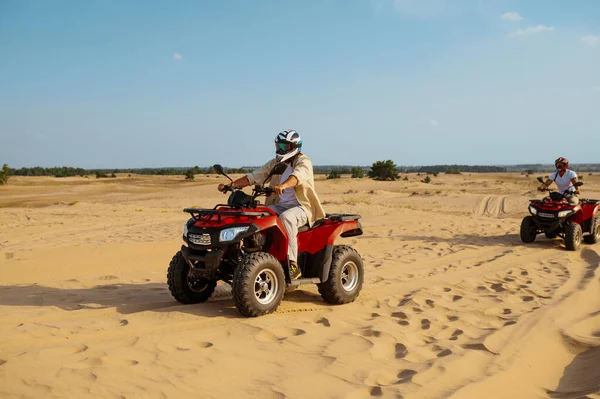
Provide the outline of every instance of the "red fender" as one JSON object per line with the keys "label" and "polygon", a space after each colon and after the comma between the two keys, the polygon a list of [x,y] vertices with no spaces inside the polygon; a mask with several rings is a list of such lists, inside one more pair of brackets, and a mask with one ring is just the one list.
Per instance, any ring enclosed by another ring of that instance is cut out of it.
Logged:
{"label": "red fender", "polygon": [[321,250],[327,245],[334,245],[337,238],[341,236],[346,237],[362,234],[362,229],[358,220],[344,221],[338,221],[324,220],[321,224],[305,232],[299,233],[298,237],[299,245],[299,252],[305,252],[313,254]]}

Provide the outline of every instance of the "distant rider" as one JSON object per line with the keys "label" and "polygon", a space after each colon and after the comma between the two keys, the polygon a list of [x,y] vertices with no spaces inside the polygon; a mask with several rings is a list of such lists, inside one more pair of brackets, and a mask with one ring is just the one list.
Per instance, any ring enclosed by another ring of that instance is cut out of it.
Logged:
{"label": "distant rider", "polygon": [[554,182],[556,183],[558,190],[561,194],[568,190],[568,193],[565,197],[570,204],[578,204],[580,199],[576,196],[580,194],[579,188],[574,186],[577,181],[577,175],[575,171],[569,169],[569,162],[566,158],[560,157],[554,161],[555,163],[556,171],[552,173],[549,177],[537,190],[543,191]]}
{"label": "distant rider", "polygon": [[[277,182],[277,176],[273,176],[271,183],[276,194],[269,197],[266,204],[278,214],[284,225],[288,236],[288,256],[290,264],[290,277],[295,280],[301,276],[301,271],[297,264],[298,250],[297,234],[299,228],[307,224],[311,227],[316,221],[325,217],[325,213],[314,188],[313,168],[310,159],[302,153],[302,141],[300,135],[294,130],[285,130],[277,135],[275,141],[276,157],[265,164],[260,168],[234,181],[230,186],[238,188],[242,188],[252,184],[263,184],[269,173],[277,163],[284,162],[288,167]],[[219,183],[218,190],[222,191],[227,187]]]}

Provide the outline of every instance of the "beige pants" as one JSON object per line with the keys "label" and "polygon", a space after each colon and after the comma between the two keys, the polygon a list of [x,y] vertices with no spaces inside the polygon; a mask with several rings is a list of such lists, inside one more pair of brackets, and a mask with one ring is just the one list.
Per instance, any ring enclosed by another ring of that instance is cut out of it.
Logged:
{"label": "beige pants", "polygon": [[567,197],[568,202],[571,204],[575,205],[579,204],[580,201],[577,195],[573,195],[569,197]]}
{"label": "beige pants", "polygon": [[276,204],[277,205],[270,205],[269,208],[276,212],[283,223],[288,236],[288,254],[289,260],[297,262],[298,246],[297,236],[299,227],[304,226],[308,221],[306,212],[299,206],[297,206],[290,208]]}

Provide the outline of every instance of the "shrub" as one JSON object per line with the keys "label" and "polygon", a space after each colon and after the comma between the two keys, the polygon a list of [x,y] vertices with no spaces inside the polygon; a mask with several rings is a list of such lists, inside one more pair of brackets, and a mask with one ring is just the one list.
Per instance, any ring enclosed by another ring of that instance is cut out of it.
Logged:
{"label": "shrub", "polygon": [[96,172],[96,178],[108,178],[108,175],[104,174],[106,173],[100,172]]}
{"label": "shrub", "polygon": [[449,169],[444,173],[449,174],[461,174],[461,172],[459,170],[455,169]]}
{"label": "shrub", "polygon": [[436,177],[438,176],[438,172],[433,172],[433,176]]}
{"label": "shrub", "polygon": [[431,178],[428,176],[426,176],[425,179],[422,180],[423,183],[429,184],[431,182]]}
{"label": "shrub", "polygon": [[385,161],[378,161],[373,164],[370,171],[368,172],[368,176],[376,180],[384,181],[395,180],[399,177],[396,169],[396,165],[390,159]]}
{"label": "shrub", "polygon": [[112,178],[116,178],[117,177],[115,173],[112,173],[110,177]]}
{"label": "shrub", "polygon": [[327,179],[340,179],[341,177],[340,173],[336,170],[332,170],[327,177]]}
{"label": "shrub", "polygon": [[3,164],[3,166],[1,170],[0,171],[0,185],[7,184],[9,178],[12,173],[12,171],[8,166],[7,164]]}
{"label": "shrub", "polygon": [[195,178],[194,171],[193,169],[189,169],[186,171],[185,178],[187,180],[194,180]]}
{"label": "shrub", "polygon": [[408,179],[409,181],[408,176],[405,176],[403,179],[404,181],[408,181]]}
{"label": "shrub", "polygon": [[364,176],[364,172],[362,168],[358,167],[353,167],[351,170],[352,178],[363,178]]}

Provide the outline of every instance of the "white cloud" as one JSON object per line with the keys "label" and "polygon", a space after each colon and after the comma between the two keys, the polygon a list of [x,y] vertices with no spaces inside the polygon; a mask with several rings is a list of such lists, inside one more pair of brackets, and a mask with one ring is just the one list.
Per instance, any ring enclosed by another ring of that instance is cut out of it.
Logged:
{"label": "white cloud", "polygon": [[519,29],[507,35],[507,37],[513,38],[523,36],[527,36],[541,33],[547,31],[553,31],[555,27],[542,25],[536,25],[538,26],[534,26],[528,27],[524,29]]}
{"label": "white cloud", "polygon": [[594,35],[587,35],[582,37],[581,36],[581,41],[593,47],[600,44],[600,36]]}
{"label": "white cloud", "polygon": [[437,120],[436,120],[433,119],[429,121],[429,124],[434,127],[440,126],[439,125],[439,124]]}
{"label": "white cloud", "polygon": [[179,61],[183,59],[183,56],[182,55],[178,53],[174,53],[173,55],[173,59],[177,61]]}
{"label": "white cloud", "polygon": [[517,12],[507,12],[503,14],[499,17],[503,20],[510,21],[520,21],[524,18]]}

